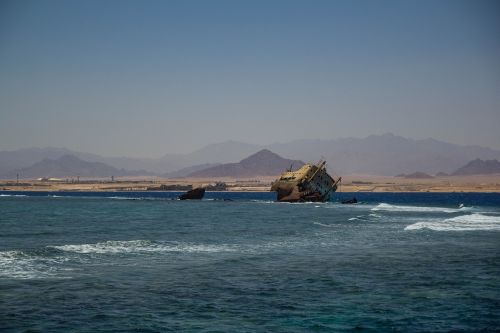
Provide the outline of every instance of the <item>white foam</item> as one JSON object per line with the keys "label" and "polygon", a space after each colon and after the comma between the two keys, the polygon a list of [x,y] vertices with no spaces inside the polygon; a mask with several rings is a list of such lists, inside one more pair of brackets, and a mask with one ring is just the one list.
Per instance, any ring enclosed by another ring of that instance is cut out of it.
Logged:
{"label": "white foam", "polygon": [[52,248],[58,249],[63,251],[87,254],[109,254],[132,253],[165,252],[183,252],[187,253],[200,252],[228,252],[235,251],[234,247],[227,245],[195,244],[185,243],[157,243],[145,240],[133,240],[129,241],[108,241],[91,244],[77,244],[57,246],[52,246]]}
{"label": "white foam", "polygon": [[325,224],[318,222],[313,222],[313,224],[325,227],[334,227],[334,225]]}
{"label": "white foam", "polygon": [[17,194],[0,194],[0,197],[27,197],[27,195]]}
{"label": "white foam", "polygon": [[[312,244],[310,240],[299,238],[292,238],[290,239],[285,239],[280,241],[270,242],[258,244],[249,244],[245,245],[241,248],[241,252],[245,253],[260,254],[268,253],[276,251],[281,251],[285,250],[311,246]],[[318,222],[313,222],[313,224],[319,225],[325,227],[332,228],[336,226],[335,224],[325,224]],[[315,246],[319,243],[314,243]]]}
{"label": "white foam", "polygon": [[29,255],[21,251],[2,251],[0,254],[0,277],[23,279],[46,278],[52,278],[56,277],[61,269],[61,264],[69,259],[68,258],[60,257],[47,258],[47,257]]}
{"label": "white foam", "polygon": [[109,199],[122,200],[138,200],[141,198],[127,197],[116,196],[113,196],[109,197],[105,197]]}
{"label": "white foam", "polygon": [[404,212],[434,212],[451,213],[455,213],[467,211],[472,210],[468,207],[463,207],[463,205],[456,209],[452,208],[439,207],[417,206],[392,205],[386,203],[382,203],[371,209],[373,211],[381,211]]}
{"label": "white foam", "polygon": [[353,218],[349,218],[348,221],[358,220],[360,218],[356,217],[351,217]]}
{"label": "white foam", "polygon": [[[288,240],[279,242],[274,242],[262,244],[248,244],[244,245],[228,244],[198,244],[178,242],[153,242],[145,240],[133,240],[129,241],[109,241],[90,244],[77,244],[57,246],[50,247],[63,251],[84,254],[104,254],[108,255],[131,254],[164,253],[231,253],[235,252],[248,253],[259,253],[271,251],[278,249],[309,245],[307,241]],[[331,228],[336,226],[317,222],[312,222],[318,225]]]}
{"label": "white foam", "polygon": [[317,206],[315,205],[320,205],[324,207],[325,207],[331,204],[328,202],[312,202],[308,201],[304,202],[282,202],[276,201],[278,202],[272,202],[274,203],[282,205],[286,205],[301,206],[312,205]]}
{"label": "white foam", "polygon": [[500,231],[500,216],[492,216],[475,213],[476,214],[463,215],[443,220],[436,220],[416,223],[407,226],[404,230],[415,230],[428,229],[438,231],[463,231],[486,230],[493,230]]}
{"label": "white foam", "polygon": [[278,203],[278,202],[270,200],[259,200],[253,199],[255,200],[249,200],[252,202],[266,204],[273,204]]}

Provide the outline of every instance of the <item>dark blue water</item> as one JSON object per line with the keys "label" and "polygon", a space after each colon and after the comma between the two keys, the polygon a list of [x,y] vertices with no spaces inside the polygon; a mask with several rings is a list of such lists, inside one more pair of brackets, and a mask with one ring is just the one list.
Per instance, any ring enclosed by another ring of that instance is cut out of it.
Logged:
{"label": "dark blue water", "polygon": [[276,204],[272,193],[208,193],[204,201],[177,201],[173,193],[0,192],[0,332],[332,332],[345,331],[388,332],[491,332],[500,330],[500,194],[356,193],[360,205],[342,205],[335,201],[354,196],[348,193],[336,194],[332,202],[321,204]]}

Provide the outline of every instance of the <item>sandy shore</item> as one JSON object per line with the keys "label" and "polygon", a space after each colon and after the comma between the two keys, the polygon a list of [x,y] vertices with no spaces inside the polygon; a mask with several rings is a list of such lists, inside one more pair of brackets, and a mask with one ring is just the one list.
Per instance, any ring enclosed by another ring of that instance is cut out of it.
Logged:
{"label": "sandy shore", "polygon": [[[271,183],[276,177],[260,177],[253,179],[234,179],[228,178],[206,179],[193,178],[175,179],[148,178],[144,179],[129,178],[119,179],[113,182],[106,180],[82,180],[77,183],[25,180],[16,181],[8,180],[0,181],[0,190],[10,191],[145,191],[149,187],[157,187],[163,184],[168,185],[192,185],[196,187],[205,186],[220,181],[227,183],[227,191],[269,191]],[[492,175],[449,177],[442,177],[430,179],[408,179],[392,177],[383,177],[358,175],[344,176],[339,191],[346,192],[500,192],[500,174]]]}

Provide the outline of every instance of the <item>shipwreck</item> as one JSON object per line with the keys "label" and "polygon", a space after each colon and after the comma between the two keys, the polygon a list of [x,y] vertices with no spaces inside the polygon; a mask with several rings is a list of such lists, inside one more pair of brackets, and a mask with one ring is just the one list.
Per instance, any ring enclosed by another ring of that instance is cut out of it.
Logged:
{"label": "shipwreck", "polygon": [[341,178],[335,179],[327,173],[326,166],[326,161],[321,161],[316,164],[306,164],[296,171],[288,170],[282,173],[280,177],[272,184],[271,191],[277,192],[277,200],[280,202],[324,202],[329,200],[331,193],[336,191]]}
{"label": "shipwreck", "polygon": [[196,188],[188,191],[180,196],[179,197],[180,200],[201,200],[203,197],[205,193],[205,188],[201,187],[200,188]]}

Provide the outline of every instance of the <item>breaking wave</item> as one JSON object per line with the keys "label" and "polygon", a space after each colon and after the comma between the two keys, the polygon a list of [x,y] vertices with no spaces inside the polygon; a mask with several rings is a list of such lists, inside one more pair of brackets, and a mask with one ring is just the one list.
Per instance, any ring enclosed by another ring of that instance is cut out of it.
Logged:
{"label": "breaking wave", "polygon": [[47,257],[40,255],[34,255],[21,251],[0,251],[0,277],[4,277],[22,279],[51,278],[58,277],[64,277],[62,276],[58,276],[62,269],[61,265],[69,259],[61,256],[51,257]]}
{"label": "breaking wave", "polygon": [[187,253],[206,252],[229,252],[237,250],[229,245],[208,245],[200,244],[178,243],[174,242],[170,243],[160,243],[143,240],[132,240],[130,241],[108,241],[91,244],[81,244],[54,246],[52,248],[68,252],[73,252],[85,254],[109,254],[132,253],[165,252],[183,252]]}
{"label": "breaking wave", "polygon": [[325,224],[318,222],[313,222],[313,224],[325,227],[333,227],[336,225]]}
{"label": "breaking wave", "polygon": [[379,211],[402,212],[432,212],[451,213],[455,213],[468,211],[472,209],[469,207],[465,207],[461,204],[459,208],[431,207],[425,206],[415,206],[393,205],[385,203],[381,203],[375,207],[370,210],[375,211]]}
{"label": "breaking wave", "polygon": [[419,222],[414,224],[408,225],[404,230],[417,230],[426,229],[438,231],[463,231],[486,230],[495,230],[500,231],[500,216],[492,216],[475,213],[476,214],[463,215],[438,221]]}
{"label": "breaking wave", "polygon": [[112,196],[110,197],[106,197],[107,199],[122,200],[143,200],[143,198],[137,197],[133,197],[117,196]]}
{"label": "breaking wave", "polygon": [[267,204],[273,204],[278,203],[278,202],[271,200],[262,200],[252,199],[254,200],[250,200],[250,202],[260,203]]}
{"label": "breaking wave", "polygon": [[358,215],[354,217],[348,218],[348,221],[353,221],[357,220],[364,221],[369,221],[375,219],[381,218],[382,216],[377,214],[371,213],[367,215]]}
{"label": "breaking wave", "polygon": [[[145,240],[115,241],[108,241],[91,244],[75,244],[56,246],[49,246],[49,248],[67,252],[82,254],[110,254],[108,255],[133,254],[162,253],[218,253],[262,253],[278,249],[300,247],[312,244],[307,240],[301,239],[293,239],[284,241],[256,244],[201,244],[178,242],[157,242]],[[325,227],[335,227],[335,224],[325,224],[317,222],[312,223]]]}
{"label": "breaking wave", "polygon": [[[261,253],[311,245],[306,241],[288,240],[286,241],[247,245],[215,244],[198,244],[178,242],[156,242],[145,240],[131,240],[129,241],[108,241],[89,244],[72,244],[56,246],[48,246],[42,249],[24,251],[18,250],[0,251],[0,278],[31,279],[62,278],[70,278],[69,271],[75,270],[67,263],[77,263],[78,267],[87,263],[91,258],[82,258],[79,254],[90,255],[137,255],[151,253],[175,253],[179,254],[186,253],[208,253]],[[326,227],[333,227],[333,225],[320,224]]]}

